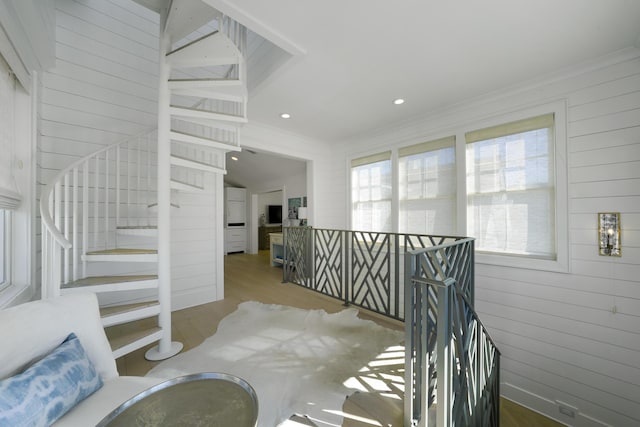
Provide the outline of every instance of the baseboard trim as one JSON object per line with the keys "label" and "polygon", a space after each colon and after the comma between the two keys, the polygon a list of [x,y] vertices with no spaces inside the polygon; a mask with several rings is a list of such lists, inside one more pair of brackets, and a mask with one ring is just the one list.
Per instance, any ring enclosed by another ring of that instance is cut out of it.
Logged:
{"label": "baseboard trim", "polygon": [[575,413],[575,417],[570,417],[561,413],[556,402],[528,391],[509,383],[501,383],[500,388],[502,397],[518,404],[532,411],[536,412],[557,422],[568,426],[591,427],[612,427],[611,425],[596,419],[579,411]]}
{"label": "baseboard trim", "polygon": [[212,302],[219,300],[217,293],[217,286],[210,286],[206,287],[180,291],[176,291],[172,293],[172,311],[184,309]]}

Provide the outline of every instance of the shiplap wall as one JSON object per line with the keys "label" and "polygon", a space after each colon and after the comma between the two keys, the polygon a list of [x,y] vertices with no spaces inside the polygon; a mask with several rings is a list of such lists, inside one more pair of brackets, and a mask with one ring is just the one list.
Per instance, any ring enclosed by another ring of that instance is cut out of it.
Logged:
{"label": "shiplap wall", "polygon": [[[342,227],[348,226],[348,159],[362,153],[424,141],[431,135],[452,133],[477,120],[558,100],[567,102],[568,221],[569,227],[570,273],[560,273],[476,264],[476,308],[502,352],[501,378],[503,395],[567,424],[578,426],[640,426],[640,50],[629,49],[598,61],[463,104],[446,111],[335,146],[332,165],[324,166],[331,171],[326,181],[319,177],[318,199],[335,203],[319,203],[318,215],[321,220]],[[623,257],[600,257],[597,248],[597,212],[621,212]],[[576,410],[574,419],[559,412],[559,403]]]}
{"label": "shiplap wall", "polygon": [[[157,126],[158,48],[159,16],[130,0],[56,0],[56,67],[42,76],[42,98],[39,123],[38,162],[38,180],[39,190],[53,178],[60,169],[102,147],[141,133]],[[217,299],[222,295],[222,276],[216,272],[216,239],[215,224],[218,204],[215,193],[217,187],[221,185],[221,178],[207,175],[202,183],[207,188],[203,194],[172,193],[172,202],[180,205],[180,209],[172,208],[172,279],[173,309],[182,308]],[[127,273],[143,273],[143,266],[131,266]],[[91,269],[91,274],[99,274],[104,266],[94,265]],[[117,302],[128,295],[102,299],[107,302]],[[129,246],[135,245],[134,238],[123,238]],[[140,246],[148,247],[149,241],[141,241]],[[133,298],[144,298],[144,293],[138,293]]]}

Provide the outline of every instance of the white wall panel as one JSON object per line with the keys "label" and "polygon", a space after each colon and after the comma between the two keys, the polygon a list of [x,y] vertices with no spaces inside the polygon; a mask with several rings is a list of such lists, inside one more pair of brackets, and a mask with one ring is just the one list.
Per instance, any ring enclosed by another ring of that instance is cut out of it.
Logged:
{"label": "white wall panel", "polygon": [[[332,171],[320,179],[317,193],[325,200],[337,200],[337,205],[326,204],[322,210],[323,220],[344,228],[348,227],[348,217],[341,217],[348,208],[349,192],[348,160],[352,157],[422,141],[433,135],[460,133],[486,118],[563,99],[567,104],[568,222],[569,226],[570,274],[476,264],[476,309],[502,351],[502,391],[505,396],[567,424],[585,427],[608,425],[617,426],[640,425],[640,51],[630,50],[578,69],[480,99],[370,135],[334,145],[330,164],[323,165],[323,172]],[[622,236],[622,258],[601,257],[597,249],[597,212],[621,212]],[[579,408],[574,419],[560,414],[556,400]]]}

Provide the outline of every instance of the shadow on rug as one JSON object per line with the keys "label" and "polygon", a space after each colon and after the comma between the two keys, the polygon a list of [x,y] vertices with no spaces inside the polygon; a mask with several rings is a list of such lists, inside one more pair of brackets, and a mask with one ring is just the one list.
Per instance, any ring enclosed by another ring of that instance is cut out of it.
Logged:
{"label": "shadow on rug", "polygon": [[331,315],[322,310],[306,310],[278,305],[269,305],[251,301],[240,304],[237,310],[221,321],[217,332],[196,348],[165,361],[153,368],[147,375],[167,379],[197,372],[223,372],[236,375],[248,381],[257,392],[259,404],[258,427],[273,427],[283,424],[294,414],[306,415],[320,425],[341,426],[343,421],[342,407],[346,396],[364,387],[356,378],[370,369],[366,366],[389,347],[400,344],[404,337],[404,333],[385,328],[371,321],[358,318],[356,309],[350,308]]}

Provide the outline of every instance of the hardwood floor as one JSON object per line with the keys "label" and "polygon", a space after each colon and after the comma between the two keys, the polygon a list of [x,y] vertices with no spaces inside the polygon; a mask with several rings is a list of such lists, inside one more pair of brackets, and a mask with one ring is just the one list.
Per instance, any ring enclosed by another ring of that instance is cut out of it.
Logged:
{"label": "hardwood floor", "polygon": [[[172,317],[173,337],[184,344],[184,351],[196,347],[215,332],[221,319],[234,311],[239,303],[251,300],[271,304],[281,304],[306,309],[323,309],[328,312],[338,312],[344,308],[341,302],[295,285],[282,283],[282,268],[270,267],[268,251],[261,251],[258,255],[238,254],[225,256],[225,296],[223,300],[174,312]],[[501,407],[500,418],[502,427],[553,427],[562,425],[505,399],[501,399]],[[117,366],[121,375],[144,375],[159,362],[151,362],[144,359],[144,353],[150,346],[117,359]],[[382,409],[379,403],[371,405],[366,402],[366,396],[361,395],[346,401],[343,411],[355,414],[364,406],[374,406],[369,412]],[[388,328],[403,330],[402,322],[391,320],[378,315],[361,310],[359,317],[372,320]],[[399,425],[398,406],[393,404],[380,415],[383,425]],[[132,326],[111,328],[107,333],[109,337],[121,334],[126,329],[153,326],[154,322],[150,319]],[[343,426],[359,426],[372,425],[346,419]]]}

